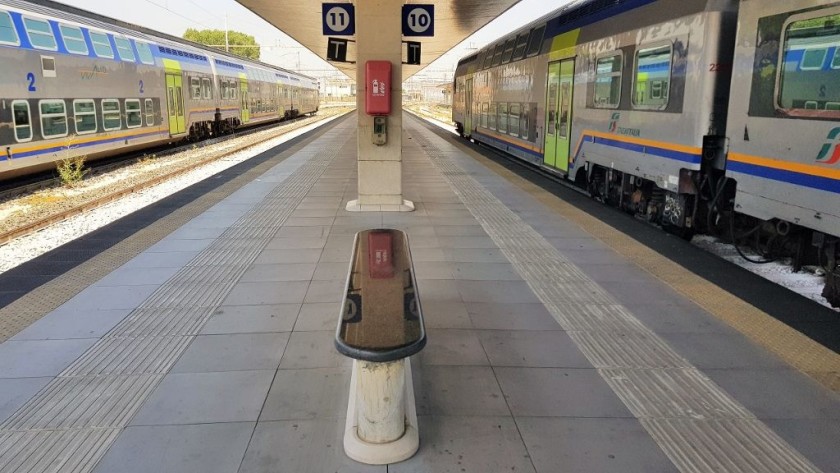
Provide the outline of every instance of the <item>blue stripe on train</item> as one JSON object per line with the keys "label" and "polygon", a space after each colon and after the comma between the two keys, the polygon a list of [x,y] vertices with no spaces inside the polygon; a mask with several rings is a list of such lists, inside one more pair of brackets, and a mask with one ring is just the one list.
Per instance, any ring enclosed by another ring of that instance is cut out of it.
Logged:
{"label": "blue stripe on train", "polygon": [[484,140],[489,142],[497,147],[502,148],[506,147],[513,148],[537,157],[541,160],[543,159],[543,155],[530,149],[521,146],[511,142],[504,141],[499,139],[482,133],[476,130],[474,134],[478,135]]}
{"label": "blue stripe on train", "polygon": [[587,141],[612,147],[624,150],[647,154],[692,164],[699,165],[702,159],[700,155],[671,150],[668,149],[642,145],[597,137],[591,137],[587,136]]}
{"label": "blue stripe on train", "polygon": [[[696,165],[700,165],[702,160],[701,155],[688,153],[661,148],[630,143],[587,135],[583,136],[583,143],[595,143],[623,150],[646,154]],[[527,148],[475,131],[474,134],[479,135],[483,140],[488,141],[500,148],[511,147],[539,158],[543,160],[543,155]],[[576,163],[580,153],[584,151],[582,144],[572,162],[573,166]]]}
{"label": "blue stripe on train", "polygon": [[570,15],[566,14],[552,19],[548,21],[546,31],[545,38],[551,38],[562,34],[597,22],[646,5],[653,3],[658,0],[625,0],[618,2],[618,5],[607,7],[593,13],[589,13],[581,11],[578,17],[568,21]]}
{"label": "blue stripe on train", "polygon": [[[82,143],[75,145],[71,145],[72,149],[89,147],[103,144],[123,141],[127,140],[134,140],[140,138],[159,135],[162,136],[167,136],[170,134],[166,131],[160,132],[153,132],[125,137],[112,138],[99,140],[87,143]],[[15,153],[12,158],[15,160],[28,157],[64,151],[67,149],[67,146],[55,146],[55,147],[31,151],[23,153]],[[0,156],[0,162],[8,159],[9,158],[5,155]]]}
{"label": "blue stripe on train", "polygon": [[835,193],[840,193],[840,180],[820,176],[816,176],[751,164],[730,161],[727,165],[729,171],[791,184],[825,191]]}
{"label": "blue stripe on train", "polygon": [[[803,49],[792,49],[787,51],[784,56],[785,67],[787,68],[790,64],[794,64],[797,71],[802,71],[802,61],[803,61],[806,49],[802,48]],[[824,71],[838,70],[831,67],[835,57],[838,53],[838,47],[830,47],[828,48],[810,48],[813,49],[825,49],[826,52],[819,70]],[[808,72],[813,72],[813,70],[809,70]]]}

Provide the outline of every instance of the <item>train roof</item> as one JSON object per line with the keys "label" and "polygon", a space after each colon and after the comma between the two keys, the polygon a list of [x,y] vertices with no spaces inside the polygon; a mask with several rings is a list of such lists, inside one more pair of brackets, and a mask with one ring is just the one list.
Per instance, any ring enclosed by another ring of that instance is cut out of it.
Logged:
{"label": "train roof", "polygon": [[219,59],[230,64],[237,62],[244,63],[250,66],[258,66],[270,69],[274,72],[296,75],[311,80],[313,84],[317,84],[316,78],[285,69],[281,67],[231,54],[205,45],[147,28],[139,26],[72,6],[50,0],[0,0],[0,4],[19,8],[59,19],[89,24],[93,26],[135,36],[159,43],[165,47],[167,42],[191,47],[202,51],[213,56],[219,63]]}
{"label": "train roof", "polygon": [[545,26],[545,32],[543,38],[551,38],[575,29],[645,5],[653,3],[658,0],[575,0],[552,11],[505,36],[501,37],[482,48],[477,52],[460,60],[458,66],[474,61],[481,54],[488,50],[494,49],[498,44],[517,37],[517,35]]}

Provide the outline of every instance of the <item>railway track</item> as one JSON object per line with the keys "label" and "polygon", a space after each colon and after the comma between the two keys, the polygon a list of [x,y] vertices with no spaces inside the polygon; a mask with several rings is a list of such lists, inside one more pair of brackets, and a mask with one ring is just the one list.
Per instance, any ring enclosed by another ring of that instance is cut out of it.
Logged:
{"label": "railway track", "polygon": [[[276,127],[279,123],[273,123],[260,125],[243,131],[195,143],[167,145],[155,147],[95,161],[86,166],[92,176],[107,173],[133,164],[149,156],[161,158],[192,150],[197,146],[201,148],[212,146],[233,139],[240,138]],[[9,183],[0,184],[0,202],[36,192],[40,190],[57,187],[63,184],[60,177],[56,176],[51,172],[42,172],[33,177],[13,180]],[[281,124],[292,124],[307,117],[299,117],[294,119],[281,122]]]}
{"label": "railway track", "polygon": [[[95,209],[116,201],[124,197],[147,189],[190,172],[201,167],[261,144],[309,124],[337,115],[347,113],[346,109],[322,112],[317,118],[303,118],[263,127],[258,127],[247,132],[206,141],[199,144],[190,144],[163,151],[167,157],[199,149],[209,152],[203,157],[147,179],[143,179],[138,183],[120,186],[97,197],[62,206],[42,217],[30,219],[21,224],[0,231],[0,246],[15,239],[31,234],[72,217]],[[5,200],[38,191],[47,187],[54,187],[61,182],[55,178],[0,191],[0,200]],[[132,156],[119,162],[107,164],[96,168],[99,175],[125,167],[142,158],[143,152],[138,156]],[[237,143],[238,139],[269,131],[276,127],[276,132],[264,133],[255,140],[252,139]],[[233,142],[233,146],[210,150],[211,146],[229,142]],[[160,158],[161,153],[155,153]]]}

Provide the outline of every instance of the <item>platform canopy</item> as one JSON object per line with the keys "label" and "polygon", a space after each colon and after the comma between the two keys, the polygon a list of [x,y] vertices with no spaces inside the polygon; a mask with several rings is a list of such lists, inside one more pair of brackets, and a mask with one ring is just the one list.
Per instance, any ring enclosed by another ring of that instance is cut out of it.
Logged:
{"label": "platform canopy", "polygon": [[[429,64],[473,33],[519,2],[519,0],[411,0],[403,3],[408,4],[433,4],[435,8],[434,37],[414,37],[405,39],[421,42],[422,57],[420,65],[403,65],[402,78],[406,79]],[[326,61],[327,55],[328,37],[323,34],[322,25],[322,2],[310,0],[236,0],[241,4],[299,42]],[[356,66],[352,63],[330,62],[336,67],[350,77],[356,77]],[[353,61],[356,52],[352,42],[348,49],[348,60]],[[325,3],[342,3],[341,0],[332,0]],[[393,20],[400,21],[400,17]]]}

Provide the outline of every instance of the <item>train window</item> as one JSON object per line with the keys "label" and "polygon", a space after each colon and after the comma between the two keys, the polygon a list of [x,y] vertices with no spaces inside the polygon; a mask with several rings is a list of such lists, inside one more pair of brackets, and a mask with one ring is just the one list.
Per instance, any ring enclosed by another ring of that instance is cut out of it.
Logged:
{"label": "train window", "polygon": [[[814,16],[789,23],[784,31],[784,47],[782,53],[783,65],[779,71],[777,106],[792,115],[800,116],[839,117],[838,111],[828,106],[840,102],[840,60],[836,51],[840,46],[840,13],[827,15],[823,12],[817,12]],[[829,62],[829,51],[832,47],[835,51]]]}
{"label": "train window", "polygon": [[201,99],[201,86],[200,79],[195,77],[190,77],[190,95],[192,99]]}
{"label": "train window", "polygon": [[664,98],[665,90],[664,91],[663,81],[653,81],[651,84],[651,88],[650,95],[651,99],[660,99]]}
{"label": "train window", "polygon": [[9,14],[4,11],[0,11],[0,44],[19,45],[20,43],[18,36]]}
{"label": "train window", "polygon": [[515,44],[515,39],[509,39],[505,44],[502,57],[502,63],[506,63],[510,62],[513,52]]}
{"label": "train window", "polygon": [[119,130],[121,126],[120,105],[118,100],[114,99],[104,99],[102,102],[103,127],[106,131]]}
{"label": "train window", "polygon": [[512,58],[513,62],[519,60],[525,57],[529,34],[527,33],[522,33],[517,37],[513,54]]}
{"label": "train window", "polygon": [[486,51],[483,63],[483,69],[488,69],[492,64],[493,54],[493,50],[491,49]]}
{"label": "train window", "polygon": [[41,122],[41,134],[44,139],[67,136],[68,132],[65,102],[62,100],[43,100],[39,102]]}
{"label": "train window", "polygon": [[175,103],[173,90],[170,86],[167,89],[167,100],[169,115],[175,115],[176,113]]}
{"label": "train window", "polygon": [[122,60],[128,62],[135,62],[135,56],[129,40],[125,38],[116,37],[114,38],[118,53],[121,59]]}
{"label": "train window", "polygon": [[498,106],[498,120],[497,118],[498,132],[507,134],[508,130],[508,103],[500,103]]}
{"label": "train window", "polygon": [[487,103],[481,103],[480,126],[484,128],[488,128],[488,118],[489,104]]}
{"label": "train window", "polygon": [[237,83],[238,82],[235,81],[231,82],[231,90],[230,88],[231,95],[231,99],[237,99],[238,97],[238,88]]}
{"label": "train window", "polygon": [[526,54],[529,57],[535,55],[539,53],[542,45],[543,36],[545,31],[545,25],[544,25],[536,29],[533,29],[530,34]]}
{"label": "train window", "polygon": [[183,117],[184,113],[183,92],[181,86],[175,86],[175,98],[174,96],[175,103],[175,109],[176,113],[179,117]]}
{"label": "train window", "polygon": [[497,108],[498,108],[496,103],[492,103],[490,106],[490,110],[488,116],[488,128],[492,130],[497,130]]}
{"label": "train window", "polygon": [[530,139],[529,134],[529,123],[530,125],[529,117],[528,104],[524,104],[521,115],[520,124],[519,136],[524,139]]}
{"label": "train window", "polygon": [[77,100],[73,101],[75,126],[77,135],[95,133],[97,130],[97,122],[95,104],[93,100]]}
{"label": "train window", "polygon": [[90,32],[90,36],[96,55],[101,58],[114,59],[114,53],[107,35],[103,33]]}
{"label": "train window", "polygon": [[597,108],[618,108],[620,99],[622,72],[622,64],[623,62],[621,53],[615,54],[597,59],[596,64],[594,95],[594,106]]}
{"label": "train window", "polygon": [[24,22],[25,28],[33,47],[46,50],[57,51],[58,47],[51,27],[48,21],[37,19],[24,17]]}
{"label": "train window", "polygon": [[77,27],[62,24],[59,28],[65,45],[68,51],[73,54],[88,55],[89,50],[82,33],[81,29]]}
{"label": "train window", "polygon": [[202,78],[202,95],[204,99],[209,100],[213,98],[212,87],[212,81],[208,78]]}
{"label": "train window", "polygon": [[155,122],[154,104],[152,99],[145,99],[145,110],[146,126],[154,126]]}
{"label": "train window", "polygon": [[495,67],[501,64],[502,56],[504,47],[504,43],[499,43],[501,44],[496,45],[493,56],[493,60],[492,61],[491,66]]}
{"label": "train window", "polygon": [[513,136],[519,136],[520,126],[520,121],[521,105],[518,103],[513,103],[509,105],[508,122],[509,133]]}
{"label": "train window", "polygon": [[26,101],[14,101],[12,104],[16,142],[27,142],[32,140],[32,136],[31,117],[29,103]]}
{"label": "train window", "polygon": [[655,110],[661,110],[667,107],[668,99],[668,91],[671,73],[672,49],[671,43],[666,45],[657,46],[641,49],[636,53],[636,64],[634,78],[634,88],[633,103],[636,108]]}
{"label": "train window", "polygon": [[142,126],[142,116],[140,100],[135,99],[125,100],[126,120],[126,124],[127,128],[136,128]]}
{"label": "train window", "polygon": [[148,65],[154,65],[154,58],[152,53],[151,48],[148,44],[141,42],[135,40],[135,45],[141,62]]}
{"label": "train window", "polygon": [[827,48],[818,48],[814,49],[805,49],[800,67],[802,71],[813,70],[822,70],[828,52]]}

